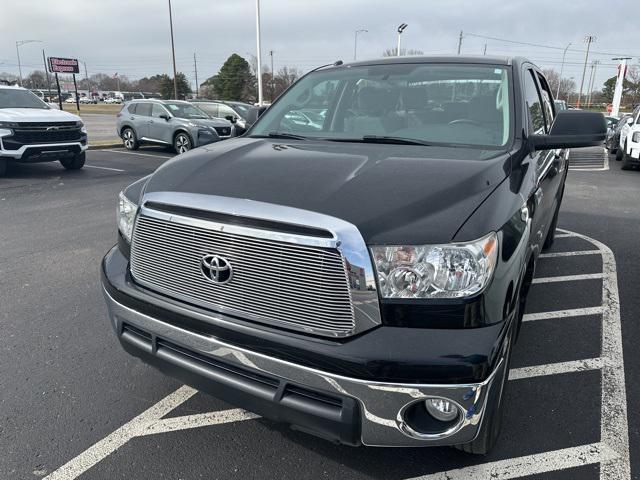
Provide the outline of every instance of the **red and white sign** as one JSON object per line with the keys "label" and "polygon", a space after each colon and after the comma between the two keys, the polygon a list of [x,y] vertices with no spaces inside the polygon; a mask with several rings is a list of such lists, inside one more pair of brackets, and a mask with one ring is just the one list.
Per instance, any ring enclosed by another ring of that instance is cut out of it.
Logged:
{"label": "red and white sign", "polygon": [[79,74],[79,63],[77,59],[64,58],[54,57],[49,57],[49,69],[51,73],[64,73]]}

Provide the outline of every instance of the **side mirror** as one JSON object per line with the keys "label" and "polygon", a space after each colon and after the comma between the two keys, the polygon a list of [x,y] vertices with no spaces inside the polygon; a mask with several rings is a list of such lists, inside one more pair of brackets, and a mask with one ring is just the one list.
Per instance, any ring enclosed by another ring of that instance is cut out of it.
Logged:
{"label": "side mirror", "polygon": [[607,128],[606,119],[602,113],[592,112],[580,110],[568,110],[564,111],[559,111],[548,135],[531,135],[530,140],[535,150],[546,149],[577,148],[600,145],[606,138]]}
{"label": "side mirror", "polygon": [[164,113],[159,116],[159,117],[165,119],[167,121],[169,121],[171,117],[168,115]]}
{"label": "side mirror", "polygon": [[627,118],[626,122],[628,125],[632,125],[633,123],[633,117],[628,117],[630,118]]}
{"label": "side mirror", "polygon": [[253,125],[262,114],[266,111],[268,107],[266,106],[262,106],[258,107],[253,107],[248,110],[246,121],[247,127]]}
{"label": "side mirror", "polygon": [[226,120],[234,124],[236,123],[237,119],[238,118],[232,115],[228,115],[224,117]]}

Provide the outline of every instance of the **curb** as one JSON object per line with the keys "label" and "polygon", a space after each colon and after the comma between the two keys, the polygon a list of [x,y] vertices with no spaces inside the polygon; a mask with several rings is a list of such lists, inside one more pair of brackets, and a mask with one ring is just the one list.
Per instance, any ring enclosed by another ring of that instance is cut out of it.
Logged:
{"label": "curb", "polygon": [[123,146],[121,141],[116,143],[114,142],[115,143],[101,144],[89,144],[88,149],[91,150],[105,149],[118,148]]}

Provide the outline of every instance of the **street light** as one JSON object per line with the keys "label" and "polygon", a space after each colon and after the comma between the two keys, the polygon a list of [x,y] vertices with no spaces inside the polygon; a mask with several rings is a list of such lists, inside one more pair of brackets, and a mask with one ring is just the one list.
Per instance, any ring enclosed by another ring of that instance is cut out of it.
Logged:
{"label": "street light", "polygon": [[20,41],[16,41],[16,48],[17,56],[19,71],[19,81],[21,88],[23,84],[22,80],[21,65],[21,63],[19,51],[19,47],[26,44],[33,43],[42,43],[42,41],[38,40],[18,40]]}
{"label": "street light", "polygon": [[169,15],[170,25],[171,45],[172,51],[173,66],[174,78],[174,98],[178,101],[177,77],[175,54],[174,39],[173,30],[172,15],[171,0],[168,0]]}
{"label": "street light", "polygon": [[561,66],[557,90],[556,94],[556,98],[559,98],[559,94],[562,78],[563,71],[565,60],[566,53],[568,49],[571,46],[572,42],[568,43],[564,50],[563,55]]}
{"label": "street light", "polygon": [[358,35],[361,33],[368,33],[368,30],[364,29],[360,29],[355,31],[354,46],[354,62],[357,58],[357,45]]}
{"label": "street light", "polygon": [[263,102],[263,84],[262,80],[261,59],[261,44],[260,21],[260,1],[256,0],[255,4],[256,16],[256,39],[257,61],[257,66],[258,94],[258,106],[262,106]]}
{"label": "street light", "polygon": [[397,47],[397,56],[400,56],[401,46],[401,35],[408,25],[405,23],[403,23],[399,25],[397,30],[398,34]]}

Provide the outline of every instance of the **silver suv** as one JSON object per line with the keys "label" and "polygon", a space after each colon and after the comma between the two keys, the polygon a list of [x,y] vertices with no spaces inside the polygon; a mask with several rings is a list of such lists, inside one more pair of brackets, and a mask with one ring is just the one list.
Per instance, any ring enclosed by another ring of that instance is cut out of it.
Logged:
{"label": "silver suv", "polygon": [[235,136],[235,129],[231,122],[223,119],[212,118],[202,110],[186,101],[168,100],[135,100],[126,103],[117,115],[117,133],[123,140],[124,146],[130,150],[135,150],[143,143],[148,143],[173,146],[177,153],[183,153],[193,148]]}

